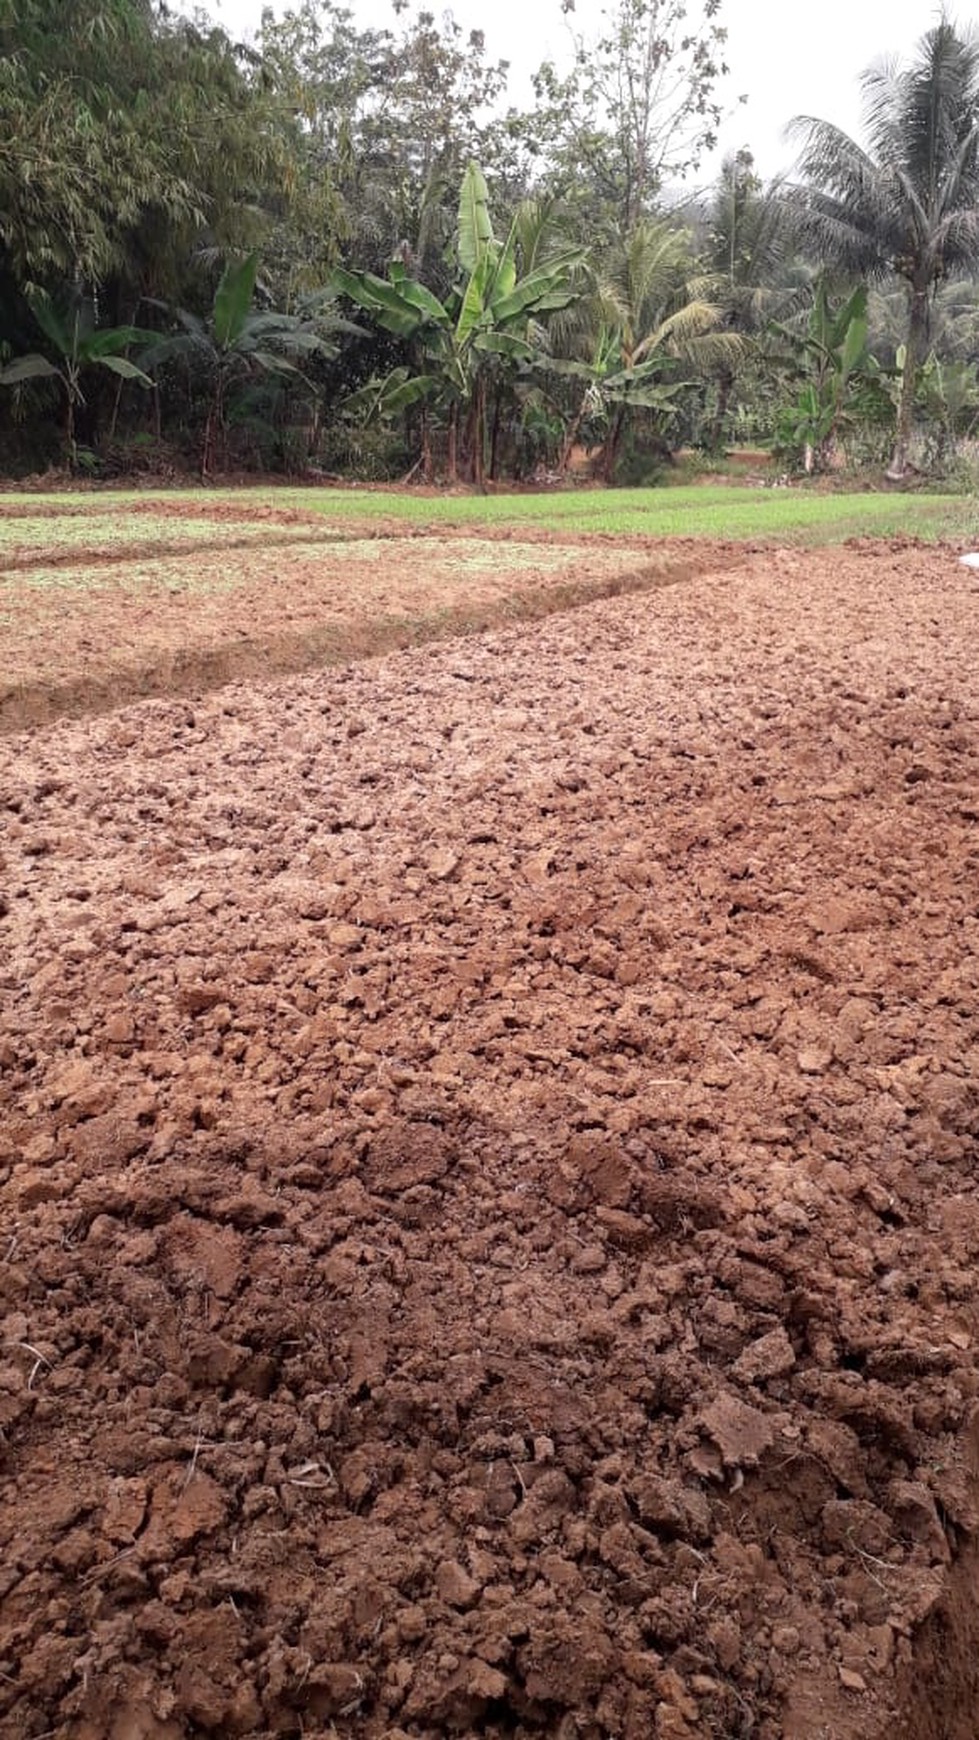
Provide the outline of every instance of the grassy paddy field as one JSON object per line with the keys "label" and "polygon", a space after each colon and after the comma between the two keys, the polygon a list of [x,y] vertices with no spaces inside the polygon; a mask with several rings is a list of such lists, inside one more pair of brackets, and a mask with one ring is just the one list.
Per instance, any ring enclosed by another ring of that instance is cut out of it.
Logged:
{"label": "grassy paddy field", "polygon": [[11,494],[0,498],[0,550],[18,539],[10,521],[13,515],[75,517],[86,519],[135,507],[151,517],[177,503],[183,513],[241,510],[244,524],[259,505],[315,513],[343,528],[352,522],[374,526],[389,520],[415,528],[464,526],[493,529],[526,526],[557,532],[768,540],[821,544],[867,535],[961,539],[979,533],[979,501],[961,494],[821,493],[799,487],[759,488],[724,485],[687,485],[673,488],[548,492],[491,496],[445,495],[378,489],[259,488],[244,490],[183,490],[165,494],[107,491],[96,494]]}

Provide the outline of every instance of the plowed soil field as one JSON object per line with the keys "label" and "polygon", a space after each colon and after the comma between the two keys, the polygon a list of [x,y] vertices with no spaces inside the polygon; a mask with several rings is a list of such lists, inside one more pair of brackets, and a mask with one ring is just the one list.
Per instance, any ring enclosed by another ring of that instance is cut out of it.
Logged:
{"label": "plowed soil field", "polygon": [[706,549],[690,540],[559,536],[535,530],[476,537],[450,529],[440,536],[406,536],[403,528],[374,522],[366,536],[324,524],[321,514],[232,499],[211,503],[153,500],[103,507],[96,495],[68,503],[0,505],[0,731],[118,706],[124,698],[195,691],[237,678],[317,667],[470,631],[502,621],[529,620],[592,598],[652,589],[700,570]]}
{"label": "plowed soil field", "polygon": [[[147,700],[112,713],[9,734],[0,743],[0,1733],[12,1740],[182,1740],[186,1736],[754,1737],[758,1740],[967,1740],[979,1705],[976,1398],[979,1393],[979,705],[974,672],[979,593],[950,550],[871,546],[825,552],[704,553],[696,579],[333,670]],[[394,591],[424,542],[378,544],[377,580]]]}

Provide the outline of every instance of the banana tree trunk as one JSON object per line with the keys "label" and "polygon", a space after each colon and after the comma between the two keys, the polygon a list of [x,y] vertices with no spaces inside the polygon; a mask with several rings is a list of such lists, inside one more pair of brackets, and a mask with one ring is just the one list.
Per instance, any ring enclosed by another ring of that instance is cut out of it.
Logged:
{"label": "banana tree trunk", "polygon": [[318,398],[313,405],[310,421],[307,427],[306,452],[306,458],[307,464],[315,464],[319,444],[322,416],[322,407]]}
{"label": "banana tree trunk", "polygon": [[420,418],[421,426],[420,430],[422,477],[425,484],[431,484],[434,474],[429,425],[427,411],[422,407]]}
{"label": "banana tree trunk", "polygon": [[[201,467],[201,474],[203,481],[209,479],[212,472],[219,441],[225,434],[224,405],[224,382],[218,373],[204,428]],[[226,469],[227,463],[227,443],[225,438],[223,442],[223,461]]]}
{"label": "banana tree trunk", "polygon": [[214,410],[212,405],[208,411],[204,427],[201,456],[201,475],[202,481],[207,481],[210,475],[213,448]]}
{"label": "banana tree trunk", "polygon": [[620,407],[615,413],[606,439],[603,462],[604,480],[608,486],[613,483],[620,442],[625,419],[625,407]]}
{"label": "banana tree trunk", "polygon": [[120,377],[116,383],[114,394],[113,406],[108,433],[108,439],[111,443],[115,440],[121,401],[123,382]]}
{"label": "banana tree trunk", "polygon": [[928,328],[928,287],[914,284],[910,288],[908,327],[892,457],[886,475],[889,481],[904,481],[910,468],[908,456],[912,434],[914,404],[920,368],[925,352]]}
{"label": "banana tree trunk", "polygon": [[449,417],[447,443],[447,480],[450,486],[454,486],[458,481],[458,405],[453,403],[450,410]]}
{"label": "banana tree trunk", "polygon": [[75,399],[73,390],[69,390],[67,395],[65,421],[65,439],[67,462],[70,471],[74,472],[77,467],[77,455],[75,429]]}
{"label": "banana tree trunk", "polygon": [[496,481],[498,472],[499,442],[501,423],[501,394],[498,390],[494,396],[493,414],[490,441],[490,459],[489,476],[491,481]]}
{"label": "banana tree trunk", "polygon": [[471,472],[473,485],[481,491],[485,490],[485,382],[478,377],[474,390],[471,421]]}

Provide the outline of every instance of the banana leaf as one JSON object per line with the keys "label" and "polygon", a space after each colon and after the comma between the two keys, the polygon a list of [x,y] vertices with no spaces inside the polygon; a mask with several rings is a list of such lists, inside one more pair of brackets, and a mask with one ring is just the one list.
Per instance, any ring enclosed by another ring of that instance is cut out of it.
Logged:
{"label": "banana leaf", "polygon": [[470,161],[464,175],[460,192],[458,247],[459,259],[465,271],[471,275],[475,272],[493,244],[493,232],[488,206],[488,193],[483,173],[474,161]]}
{"label": "banana leaf", "polygon": [[147,388],[153,387],[154,383],[144,372],[127,358],[116,355],[106,355],[96,359],[100,366],[107,368],[121,378],[135,381]]}
{"label": "banana leaf", "polygon": [[14,360],[0,370],[0,385],[16,385],[29,380],[57,377],[61,379],[60,370],[46,358],[37,353],[30,353]]}
{"label": "banana leaf", "polygon": [[220,349],[227,349],[234,345],[241,336],[252,302],[258,270],[258,254],[253,252],[243,262],[226,266],[214,297],[213,312],[213,326],[215,341]]}

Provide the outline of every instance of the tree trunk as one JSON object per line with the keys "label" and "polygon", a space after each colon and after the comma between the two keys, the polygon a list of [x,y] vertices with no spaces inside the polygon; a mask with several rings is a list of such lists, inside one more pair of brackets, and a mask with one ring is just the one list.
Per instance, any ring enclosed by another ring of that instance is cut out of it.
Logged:
{"label": "tree trunk", "polygon": [[421,411],[421,450],[422,472],[423,481],[427,484],[431,484],[433,477],[433,465],[428,417],[424,406]]}
{"label": "tree trunk", "polygon": [[123,383],[123,379],[119,378],[116,383],[112,414],[108,434],[108,440],[112,443],[115,439],[119,415]]}
{"label": "tree trunk", "polygon": [[306,460],[308,466],[316,463],[320,435],[322,415],[322,405],[318,398],[314,401],[311,419],[307,427],[306,452]]}
{"label": "tree trunk", "polygon": [[201,458],[201,481],[207,481],[210,476],[213,447],[213,433],[215,417],[213,404],[208,411],[204,428]]}
{"label": "tree trunk", "polygon": [[471,421],[471,468],[472,482],[482,493],[485,489],[485,384],[481,378],[477,378],[474,390]]}
{"label": "tree trunk", "polygon": [[723,447],[724,429],[731,391],[734,384],[734,375],[730,370],[724,369],[719,374],[716,406],[710,433],[710,449],[712,453],[720,453]]}
{"label": "tree trunk", "polygon": [[[209,481],[213,470],[216,456],[220,457],[218,450],[218,444],[224,433],[224,383],[219,373],[217,377],[205,424],[201,468],[202,481]],[[223,457],[225,469],[227,468],[227,451],[225,440]]]}
{"label": "tree trunk", "polygon": [[894,448],[886,475],[889,481],[903,481],[909,470],[908,455],[912,433],[914,404],[919,372],[927,340],[928,320],[928,288],[913,284],[910,289],[908,328],[905,350],[905,357],[897,415]]}
{"label": "tree trunk", "polygon": [[458,461],[457,457],[458,435],[458,403],[453,403],[450,410],[449,418],[447,444],[447,480],[450,486],[454,486],[458,481]]}
{"label": "tree trunk", "polygon": [[501,394],[498,390],[494,397],[493,417],[490,444],[490,463],[489,472],[490,480],[495,482],[497,478],[499,440],[501,421]]}
{"label": "tree trunk", "polygon": [[603,466],[604,482],[611,487],[614,480],[615,468],[622,431],[625,418],[625,407],[620,407],[615,413],[606,439]]}
{"label": "tree trunk", "polygon": [[582,395],[578,408],[571,421],[566,432],[558,463],[558,471],[562,477],[566,476],[575,444],[583,421],[588,402],[590,388],[586,387]]}

